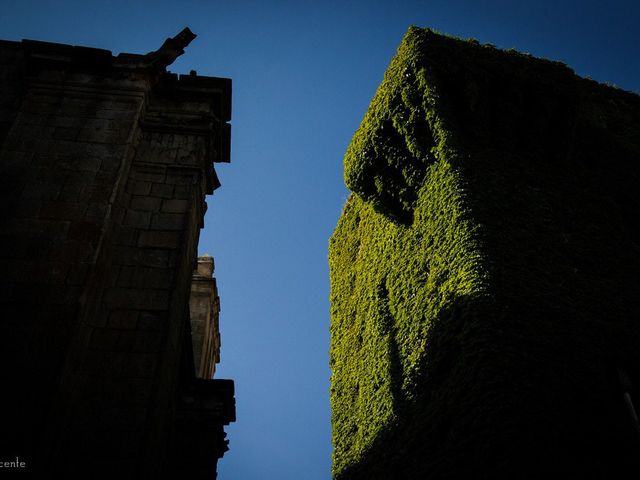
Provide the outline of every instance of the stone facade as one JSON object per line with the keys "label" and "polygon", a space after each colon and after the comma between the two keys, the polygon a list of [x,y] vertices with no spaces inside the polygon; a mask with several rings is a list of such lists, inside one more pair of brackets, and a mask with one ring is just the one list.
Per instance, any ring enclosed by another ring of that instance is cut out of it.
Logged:
{"label": "stone facade", "polygon": [[219,327],[220,300],[218,296],[216,281],[213,277],[214,267],[214,259],[206,254],[198,258],[197,267],[193,274],[189,307],[190,307],[191,333],[193,348],[195,373],[198,378],[209,379],[213,377],[216,365],[220,360],[220,349],[221,345]]}
{"label": "stone facade", "polygon": [[196,379],[189,319],[190,286],[205,209],[205,197],[220,185],[211,162],[229,162],[231,83],[229,79],[167,73],[166,69],[194,36],[187,29],[148,55],[125,54],[112,55],[109,51],[34,41],[0,42],[0,193],[1,197],[0,261],[3,269],[0,288],[2,375],[10,390],[5,390],[2,412],[2,458],[20,457],[32,471],[44,476],[92,474],[150,477],[169,471],[197,478],[213,477],[217,460],[227,448],[222,427],[235,419],[233,381]]}

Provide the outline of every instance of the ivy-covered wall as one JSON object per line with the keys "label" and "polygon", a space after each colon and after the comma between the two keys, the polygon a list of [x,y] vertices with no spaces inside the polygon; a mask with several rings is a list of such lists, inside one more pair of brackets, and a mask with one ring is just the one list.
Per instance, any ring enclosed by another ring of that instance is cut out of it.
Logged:
{"label": "ivy-covered wall", "polygon": [[345,182],[352,191],[330,242],[332,408],[335,479],[488,478],[613,478],[628,471],[640,471],[640,442],[623,398],[628,382],[620,382],[620,370],[635,383],[640,407],[640,97],[578,77],[565,65],[412,27],[406,34],[345,156]]}

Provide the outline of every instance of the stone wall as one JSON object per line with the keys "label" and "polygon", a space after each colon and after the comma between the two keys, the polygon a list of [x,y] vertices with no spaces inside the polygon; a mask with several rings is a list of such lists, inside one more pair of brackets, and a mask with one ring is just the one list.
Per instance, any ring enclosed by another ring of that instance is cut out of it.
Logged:
{"label": "stone wall", "polygon": [[195,371],[198,378],[209,379],[213,377],[216,365],[220,360],[220,349],[221,345],[219,327],[220,300],[218,296],[216,281],[213,277],[214,267],[214,261],[211,256],[205,255],[198,258],[197,267],[193,274],[192,280],[190,302],[191,335],[193,346]]}
{"label": "stone wall", "polygon": [[[166,73],[166,48],[181,39],[169,39],[161,49],[148,55],[121,54],[116,56],[104,50],[32,41],[0,43],[2,93],[0,97],[0,193],[2,197],[0,252],[3,273],[1,283],[3,374],[14,388],[6,395],[2,416],[4,431],[1,454],[24,458],[29,468],[41,474],[86,474],[98,468],[103,473],[149,477],[170,468],[197,471],[203,463],[213,475],[216,458],[226,450],[222,425],[234,420],[233,382],[221,380],[205,385],[195,381],[188,312],[191,279],[205,208],[205,196],[220,186],[211,162],[229,161],[231,81],[227,79]],[[181,435],[186,413],[193,419],[203,415],[217,426],[202,438],[205,458],[184,464]]]}

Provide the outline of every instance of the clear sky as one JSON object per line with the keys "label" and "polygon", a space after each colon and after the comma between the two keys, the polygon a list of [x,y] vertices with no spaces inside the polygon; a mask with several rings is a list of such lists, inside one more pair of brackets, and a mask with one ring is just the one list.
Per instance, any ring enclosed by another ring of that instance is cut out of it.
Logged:
{"label": "clear sky", "polygon": [[231,449],[219,463],[220,480],[317,480],[330,478],[329,323],[327,245],[348,193],[342,181],[342,157],[406,29],[412,24],[565,62],[578,73],[640,93],[640,1],[562,1],[444,0],[422,1],[177,1],[63,1],[0,0],[0,38],[10,40],[33,39],[104,48],[114,52],[148,53],[188,25],[198,36],[170,70],[181,74],[195,68],[199,74],[233,78],[232,163],[215,166],[223,185],[211,198],[199,250],[214,255],[221,302],[222,357],[217,376],[236,380],[237,422],[228,428]]}

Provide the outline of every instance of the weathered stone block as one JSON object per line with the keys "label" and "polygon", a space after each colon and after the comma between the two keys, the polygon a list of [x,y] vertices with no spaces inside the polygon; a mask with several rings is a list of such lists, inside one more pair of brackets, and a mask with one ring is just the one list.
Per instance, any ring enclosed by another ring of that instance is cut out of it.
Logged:
{"label": "weathered stone block", "polygon": [[173,198],[178,199],[190,199],[192,195],[192,189],[187,185],[175,185],[174,190]]}
{"label": "weathered stone block", "polygon": [[85,285],[89,275],[89,269],[90,267],[88,263],[82,263],[80,264],[75,264],[71,266],[67,275],[65,282],[70,285]]}
{"label": "weathered stone block", "polygon": [[137,288],[109,288],[104,295],[104,301],[106,306],[111,309],[124,309],[128,308],[138,310],[166,310],[169,305],[169,293],[165,290],[161,290]]}
{"label": "weathered stone block", "polygon": [[113,240],[114,245],[133,246],[137,244],[137,240],[139,231],[137,228],[133,227],[122,226],[114,227]]}
{"label": "weathered stone block", "polygon": [[123,265],[137,265],[153,267],[166,267],[171,265],[172,259],[168,250],[158,249],[151,249],[147,248],[143,249],[132,247],[117,246],[114,248],[113,259],[113,263]]}
{"label": "weathered stone block", "polygon": [[132,330],[121,331],[116,346],[114,350],[118,351],[129,352],[133,351],[136,337],[136,332]]}
{"label": "weathered stone block", "polygon": [[152,215],[151,224],[150,228],[153,230],[182,230],[185,226],[186,217],[182,214],[164,213],[161,213]]}
{"label": "weathered stone block", "polygon": [[103,157],[100,166],[100,171],[105,172],[114,173],[119,169],[122,164],[121,158],[114,156],[112,157]]}
{"label": "weathered stone block", "polygon": [[56,127],[53,133],[52,138],[59,140],[76,140],[78,137],[81,128],[75,127]]}
{"label": "weathered stone block", "polygon": [[98,310],[96,314],[92,315],[87,318],[87,324],[92,327],[96,327],[101,328],[106,327],[107,323],[108,323],[109,311],[105,309],[100,309],[102,310]]}
{"label": "weathered stone block", "polygon": [[100,168],[102,162],[102,158],[90,156],[59,155],[56,167],[59,168],[83,172],[85,171],[90,172],[97,172]]}
{"label": "weathered stone block", "polygon": [[47,219],[52,219],[69,220],[73,221],[78,220],[82,220],[88,205],[79,203],[55,201],[51,201],[44,204],[40,212],[40,217]]}
{"label": "weathered stone block", "polygon": [[150,353],[159,352],[162,346],[163,338],[162,331],[138,330],[135,336],[135,341],[133,347],[133,351],[140,352],[146,352]]}
{"label": "weathered stone block", "polygon": [[99,143],[118,144],[122,144],[127,142],[130,134],[129,131],[122,129],[115,129],[100,127],[87,127],[80,129],[77,135],[78,141]]}
{"label": "weathered stone block", "polygon": [[84,182],[72,181],[65,181],[59,189],[59,194],[56,200],[63,202],[78,202],[81,196],[84,194],[85,184]]}
{"label": "weathered stone block", "polygon": [[99,202],[95,203],[90,203],[87,205],[87,209],[85,213],[84,220],[89,221],[99,221],[104,219],[108,211],[109,207],[103,203]]}
{"label": "weathered stone block", "polygon": [[113,352],[94,350],[89,350],[87,354],[85,361],[83,365],[82,372],[88,375],[107,377],[112,377],[121,375],[127,359],[125,353],[119,352]]}
{"label": "weathered stone block", "polygon": [[125,146],[114,144],[109,144],[91,143],[76,141],[63,141],[61,140],[54,143],[52,148],[58,155],[69,155],[81,157],[85,156],[100,157],[98,158],[113,156],[122,157],[123,155]]}
{"label": "weathered stone block", "polygon": [[39,199],[44,200],[56,200],[61,190],[61,186],[57,184],[53,184],[48,182],[31,182],[25,184],[22,193],[23,198]]}
{"label": "weathered stone block", "polygon": [[152,182],[141,180],[134,179],[130,179],[127,183],[126,191],[130,193],[137,195],[147,195],[151,192]]}
{"label": "weathered stone block", "polygon": [[58,183],[75,182],[82,182],[86,184],[90,184],[95,180],[96,172],[85,170],[84,171],[58,168],[55,163],[47,167],[43,167],[33,170],[32,177],[45,181]]}
{"label": "weathered stone block", "polygon": [[155,183],[164,183],[166,179],[166,175],[165,173],[136,170],[132,175],[135,181],[145,181]]}
{"label": "weathered stone block", "polygon": [[180,232],[172,231],[158,231],[152,230],[150,231],[144,231],[140,232],[138,240],[138,246],[143,247],[170,248],[174,248],[178,246],[181,236]]}
{"label": "weathered stone block", "polygon": [[153,386],[151,380],[147,378],[129,378],[121,382],[113,389],[113,393],[116,398],[123,403],[133,405],[144,404],[150,400]]}
{"label": "weathered stone block", "polygon": [[101,226],[95,222],[82,221],[72,222],[71,223],[68,230],[68,239],[88,242],[92,244],[96,243],[101,233]]}
{"label": "weathered stone block", "polygon": [[32,163],[35,164],[37,163],[35,156],[32,152],[25,152],[11,151],[5,150],[2,154],[1,158],[3,166],[2,169],[9,168],[18,167],[28,165]]}
{"label": "weathered stone block", "polygon": [[166,316],[160,312],[142,311],[139,316],[138,328],[142,330],[161,330],[165,328],[166,320]]}
{"label": "weathered stone block", "polygon": [[139,312],[130,310],[112,310],[109,316],[108,325],[113,328],[118,329],[127,330],[131,330],[136,328],[138,319]]}
{"label": "weathered stone block", "polygon": [[14,200],[11,205],[12,209],[11,210],[15,218],[34,218],[38,216],[42,207],[42,201],[40,200],[24,198],[19,201]]}
{"label": "weathered stone block", "polygon": [[86,191],[89,195],[87,200],[92,203],[99,203],[103,204],[109,202],[113,193],[113,186],[104,184],[96,184],[98,185],[87,186]]}
{"label": "weathered stone block", "polygon": [[189,203],[187,200],[177,199],[167,199],[162,202],[162,212],[173,213],[182,213],[187,211],[189,207]]}
{"label": "weathered stone block", "polygon": [[[134,103],[128,108],[122,109],[109,109],[105,108],[95,111],[95,117],[99,119],[105,119],[121,121],[129,121],[132,116],[132,111],[136,111],[138,105]],[[104,105],[104,107],[110,107],[114,105]]]}
{"label": "weathered stone block", "polygon": [[174,186],[170,184],[158,183],[154,183],[151,188],[150,194],[155,197],[166,198],[173,198],[173,194]]}
{"label": "weathered stone block", "polygon": [[118,349],[116,349],[120,335],[120,331],[109,328],[95,328],[92,332],[89,347],[94,350],[113,351]]}
{"label": "weathered stone block", "polygon": [[[47,124],[57,127],[73,129],[77,132],[79,128],[85,125],[88,120],[86,117],[67,115],[53,115],[46,117],[43,117],[47,119]],[[34,121],[41,117],[39,115],[31,114],[21,114],[20,119],[26,118],[29,122]]]}
{"label": "weathered stone block", "polygon": [[172,173],[167,175],[166,183],[173,184],[177,186],[181,185],[184,186],[194,185],[198,182],[199,176],[192,174],[184,174]]}
{"label": "weathered stone block", "polygon": [[[86,262],[90,260],[95,250],[95,246],[87,239],[79,240],[67,239],[63,241],[57,241],[54,245],[49,255],[52,260],[57,261],[71,263],[80,262],[78,263]],[[93,239],[97,242],[97,237]]]}
{"label": "weathered stone block", "polygon": [[150,225],[151,213],[149,212],[132,210],[128,210],[125,215],[124,222],[123,222],[125,226],[130,226],[142,229],[146,229]]}
{"label": "weathered stone block", "polygon": [[[142,427],[146,418],[147,409],[143,408],[127,407],[120,406],[118,407],[113,407],[101,408],[98,417],[98,428],[104,428],[113,431],[113,429],[129,431],[136,431]],[[121,452],[126,454],[126,449]]]}
{"label": "weathered stone block", "polygon": [[157,355],[146,353],[134,353],[127,355],[127,363],[126,376],[129,378],[148,378],[152,377],[157,366]]}
{"label": "weathered stone block", "polygon": [[137,195],[132,197],[130,207],[135,210],[150,211],[155,211],[160,209],[161,199],[153,197],[146,196],[139,196]]}
{"label": "weathered stone block", "polygon": [[44,237],[21,237],[9,235],[0,235],[0,257],[6,257],[8,256],[23,259],[32,258],[40,260],[48,257],[52,251],[53,242],[50,238]]}
{"label": "weathered stone block", "polygon": [[133,285],[142,285],[148,288],[167,289],[171,286],[173,275],[171,270],[166,268],[136,267],[132,277]]}

